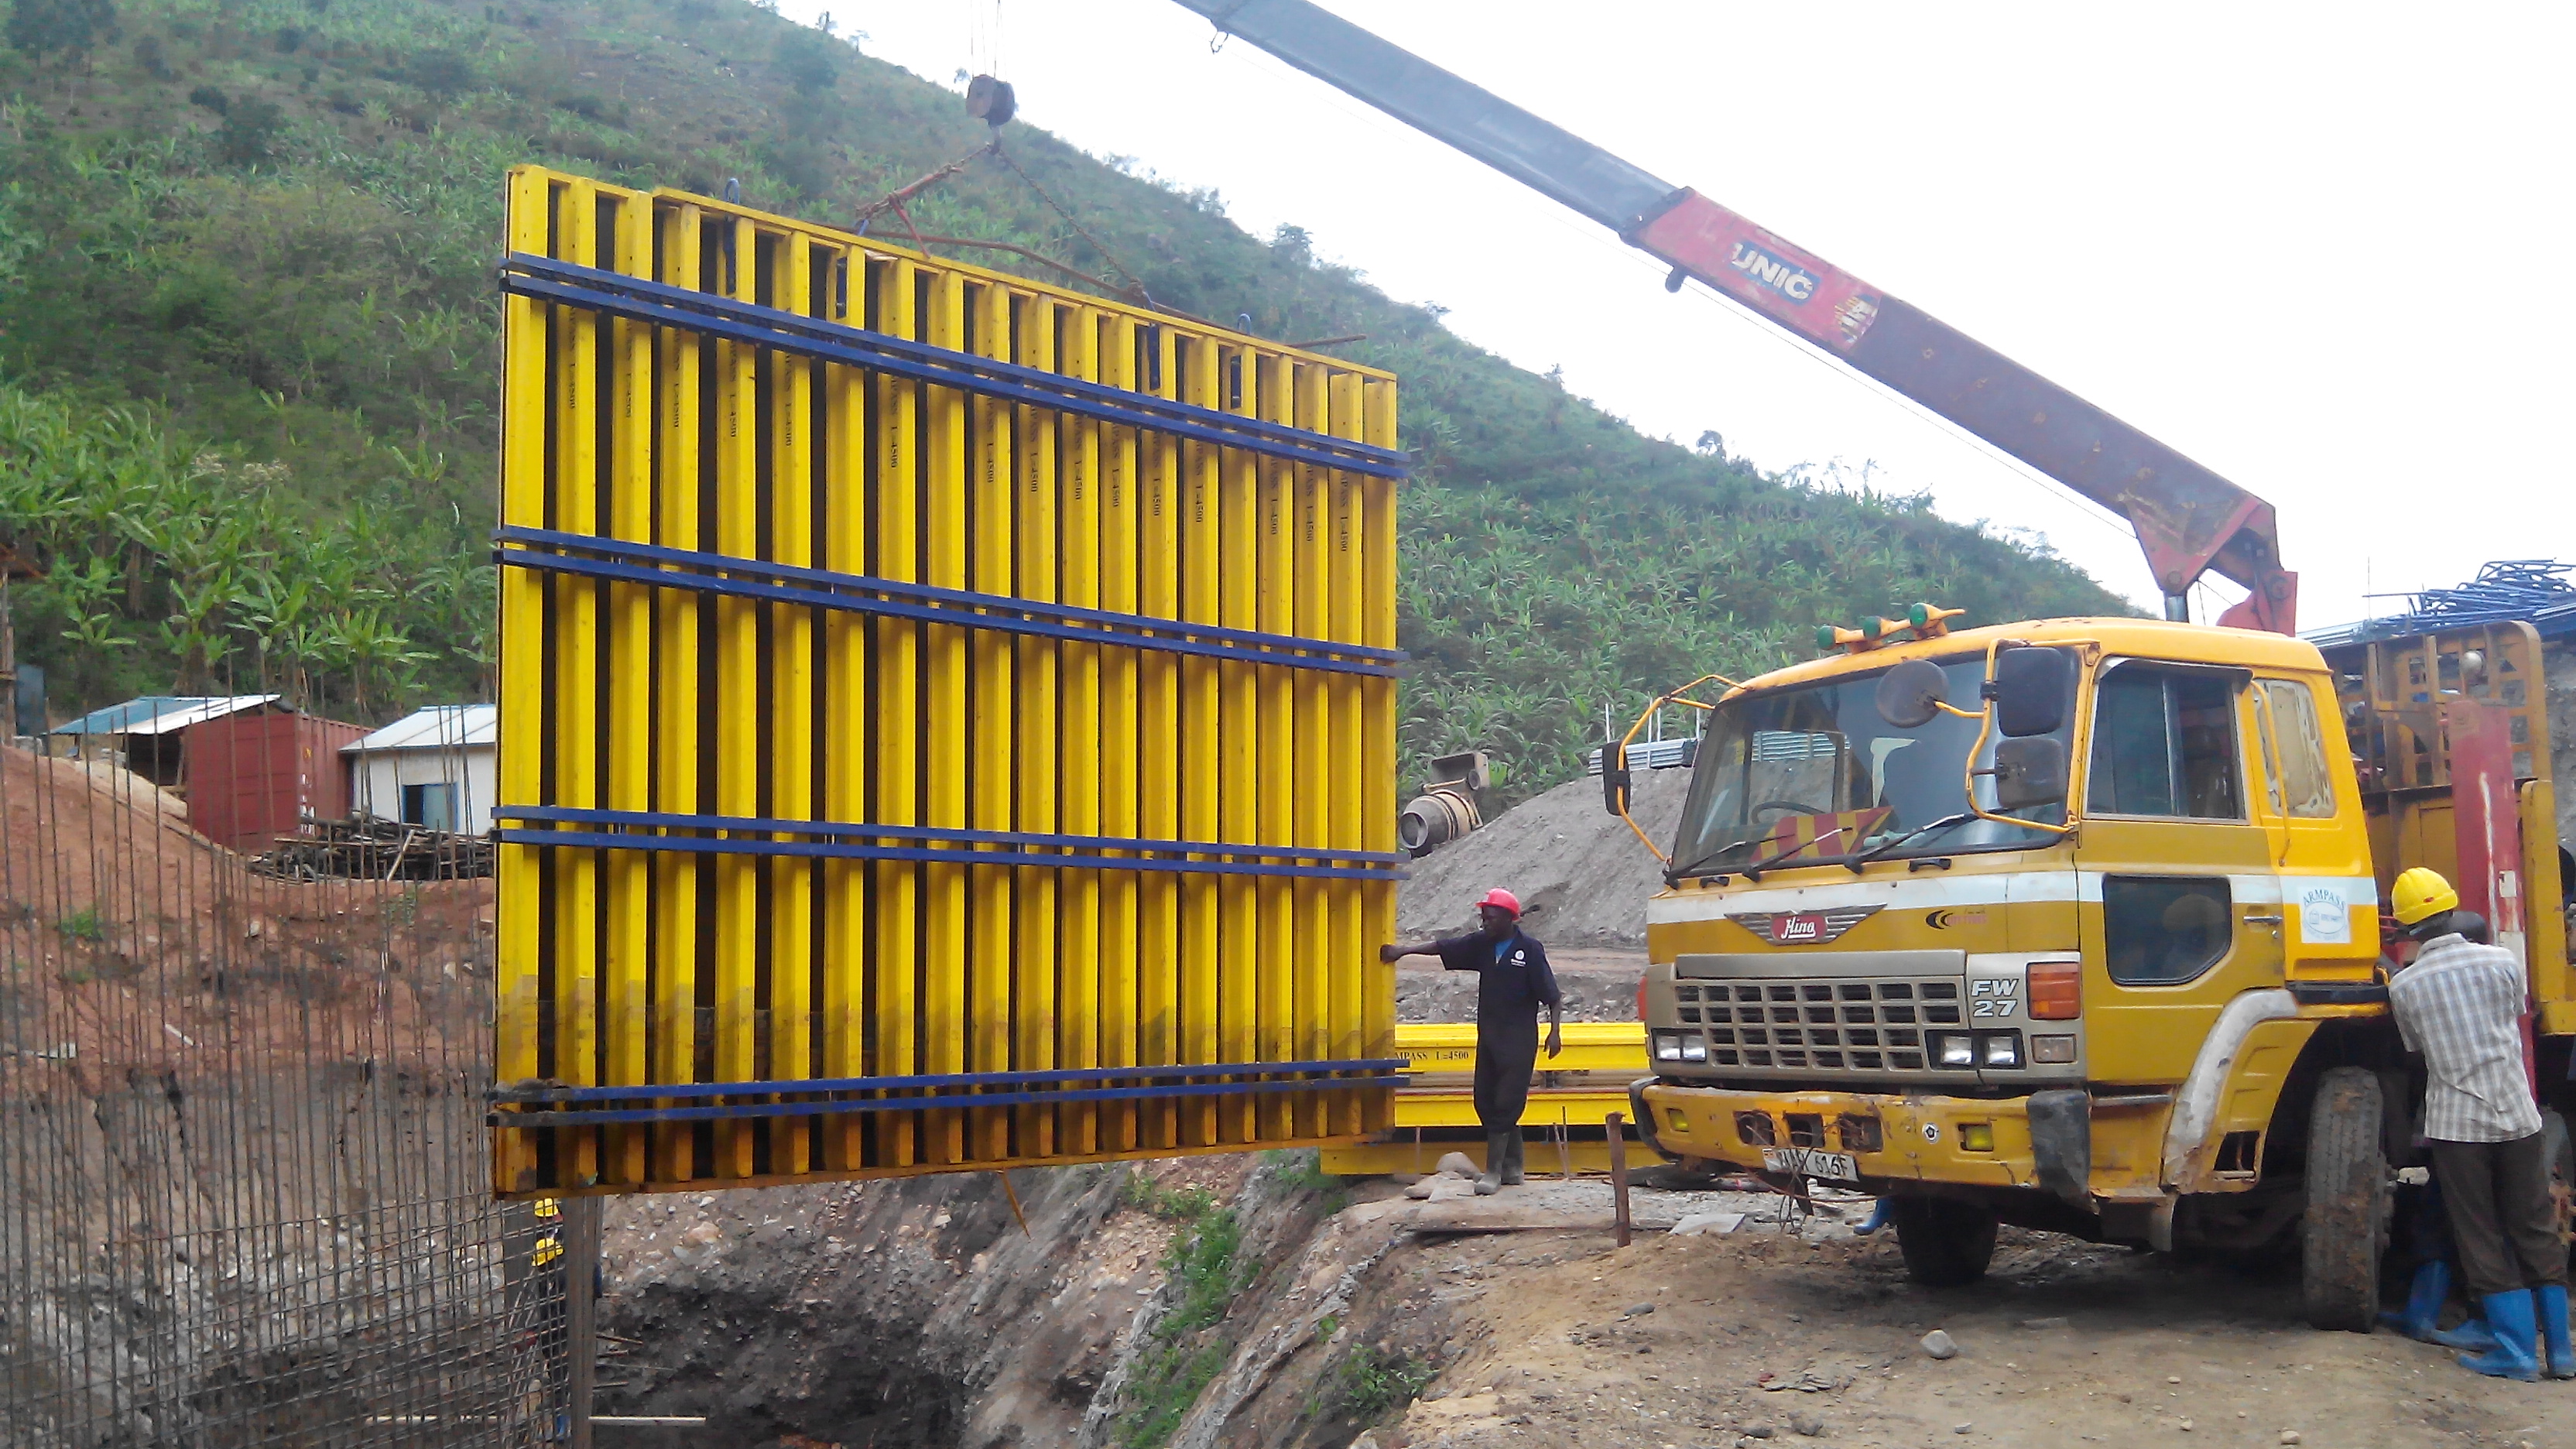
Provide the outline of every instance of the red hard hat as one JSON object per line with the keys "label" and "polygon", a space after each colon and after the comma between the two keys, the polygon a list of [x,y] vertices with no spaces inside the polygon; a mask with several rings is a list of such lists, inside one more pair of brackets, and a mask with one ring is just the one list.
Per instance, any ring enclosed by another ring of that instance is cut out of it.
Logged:
{"label": "red hard hat", "polygon": [[1492,889],[1477,903],[1479,908],[1492,907],[1503,909],[1517,919],[1522,913],[1521,904],[1515,895],[1507,889],[1497,887]]}

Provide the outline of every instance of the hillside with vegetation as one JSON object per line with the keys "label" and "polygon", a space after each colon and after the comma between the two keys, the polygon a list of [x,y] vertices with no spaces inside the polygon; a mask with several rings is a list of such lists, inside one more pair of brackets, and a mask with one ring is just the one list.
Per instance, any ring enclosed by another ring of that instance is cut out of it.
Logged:
{"label": "hillside with vegetation", "polygon": [[[488,695],[498,306],[491,278],[504,169],[532,159],[631,185],[717,190],[738,178],[745,201],[790,214],[847,221],[883,194],[986,140],[954,92],[741,0],[503,0],[15,0],[0,76],[0,542],[46,572],[12,589],[21,656],[49,669],[55,716],[143,692],[277,688],[318,709],[371,722],[416,703]],[[2114,597],[2040,548],[1935,517],[1921,500],[1818,488],[1761,474],[1708,437],[1697,450],[1641,436],[1618,417],[1451,335],[1434,307],[1390,300],[1351,270],[1319,262],[1296,227],[1256,239],[1229,222],[1219,195],[1165,185],[1132,160],[1097,158],[1017,124],[1007,146],[1025,177],[985,160],[910,206],[920,233],[1006,242],[1202,316],[1249,316],[1252,332],[1285,340],[1367,334],[1339,351],[1404,379],[1404,442],[1421,460],[1404,493],[1400,642],[1417,657],[1402,708],[1406,760],[1478,745],[1508,761],[1515,797],[1577,771],[1603,711],[1708,670],[1750,671],[1807,654],[1814,625],[1929,597],[1983,620],[2122,609]],[[1006,251],[953,253],[1062,280]]]}

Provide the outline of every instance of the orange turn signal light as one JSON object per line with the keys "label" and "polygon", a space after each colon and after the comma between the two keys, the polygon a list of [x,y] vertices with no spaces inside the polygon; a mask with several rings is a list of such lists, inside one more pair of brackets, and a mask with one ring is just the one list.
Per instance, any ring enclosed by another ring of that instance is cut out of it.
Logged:
{"label": "orange turn signal light", "polygon": [[2081,1013],[2081,962],[2041,962],[2030,965],[2027,975],[2028,1011],[2031,1019],[2053,1021],[2076,1019]]}

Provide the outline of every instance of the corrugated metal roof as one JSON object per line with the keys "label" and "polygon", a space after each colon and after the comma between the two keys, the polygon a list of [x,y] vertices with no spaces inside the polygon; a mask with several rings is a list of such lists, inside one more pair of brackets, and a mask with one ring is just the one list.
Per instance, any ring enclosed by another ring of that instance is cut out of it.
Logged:
{"label": "corrugated metal roof", "polygon": [[494,747],[497,743],[497,706],[489,704],[429,706],[342,747],[342,753],[368,753],[398,750]]}
{"label": "corrugated metal roof", "polygon": [[204,697],[146,696],[92,712],[49,732],[58,735],[158,735],[172,733],[193,725],[276,702],[280,696],[271,694],[254,696]]}

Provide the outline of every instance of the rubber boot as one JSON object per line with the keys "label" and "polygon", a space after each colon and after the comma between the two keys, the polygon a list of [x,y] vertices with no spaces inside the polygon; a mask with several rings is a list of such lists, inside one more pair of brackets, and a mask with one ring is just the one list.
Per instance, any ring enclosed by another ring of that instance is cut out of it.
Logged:
{"label": "rubber boot", "polygon": [[1525,1137],[1517,1130],[1507,1135],[1508,1149],[1502,1180],[1503,1186],[1517,1186],[1523,1184],[1525,1168]]}
{"label": "rubber boot", "polygon": [[2482,1320],[2473,1313],[2454,1329],[2444,1331],[2437,1326],[2451,1286],[2450,1263],[2436,1259],[2420,1264],[2413,1278],[2406,1307],[2402,1311],[2381,1314],[2381,1321],[2395,1327],[2412,1339],[2470,1353],[2484,1353],[2495,1348],[2495,1339]]}
{"label": "rubber boot", "polygon": [[2568,1290],[2563,1284],[2533,1290],[2541,1338],[2546,1350],[2546,1376],[2555,1380],[2576,1379],[2576,1346],[2571,1346]]}
{"label": "rubber boot", "polygon": [[2484,1317],[2497,1339],[2497,1346],[2486,1354],[2460,1356],[2460,1365],[2482,1375],[2532,1382],[2539,1378],[2539,1363],[2535,1351],[2538,1332],[2536,1307],[2532,1291],[2519,1289],[2487,1295],[2483,1301]]}
{"label": "rubber boot", "polygon": [[1508,1138],[1514,1134],[1488,1132],[1486,1140],[1485,1172],[1475,1181],[1474,1192],[1478,1195],[1491,1195],[1499,1191],[1507,1165],[1509,1151]]}

